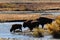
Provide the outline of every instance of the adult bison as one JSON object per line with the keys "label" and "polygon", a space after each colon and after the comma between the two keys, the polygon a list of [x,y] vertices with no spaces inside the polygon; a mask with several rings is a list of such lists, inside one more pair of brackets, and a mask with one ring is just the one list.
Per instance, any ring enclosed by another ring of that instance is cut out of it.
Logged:
{"label": "adult bison", "polygon": [[22,32],[22,25],[20,24],[13,24],[10,30],[10,32],[14,31],[14,33],[16,29],[20,29]]}
{"label": "adult bison", "polygon": [[43,28],[45,24],[48,24],[53,23],[51,22],[55,19],[52,19],[44,17],[39,17],[41,18],[35,19],[40,23],[38,24],[42,25],[42,29]]}
{"label": "adult bison", "polygon": [[27,27],[30,29],[31,32],[33,29],[34,28],[39,27],[39,22],[35,21],[37,22],[32,22],[32,20],[30,20],[28,21],[23,23],[23,26],[24,28]]}

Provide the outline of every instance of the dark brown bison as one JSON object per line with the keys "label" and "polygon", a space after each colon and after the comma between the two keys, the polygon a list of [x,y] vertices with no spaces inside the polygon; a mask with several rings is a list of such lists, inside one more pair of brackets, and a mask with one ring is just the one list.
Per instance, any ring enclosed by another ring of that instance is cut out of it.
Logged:
{"label": "dark brown bison", "polygon": [[42,24],[42,28],[43,28],[45,24],[48,24],[53,23],[51,22],[55,20],[53,19],[52,19],[44,17],[41,17],[36,20],[38,21],[41,26]]}
{"label": "dark brown bison", "polygon": [[13,24],[10,30],[10,32],[14,31],[14,33],[16,29],[20,29],[22,33],[22,25],[20,24]]}
{"label": "dark brown bison", "polygon": [[32,20],[30,20],[28,21],[23,23],[23,26],[24,28],[27,27],[30,29],[31,32],[33,29],[34,28],[39,27],[39,22],[32,22]]}

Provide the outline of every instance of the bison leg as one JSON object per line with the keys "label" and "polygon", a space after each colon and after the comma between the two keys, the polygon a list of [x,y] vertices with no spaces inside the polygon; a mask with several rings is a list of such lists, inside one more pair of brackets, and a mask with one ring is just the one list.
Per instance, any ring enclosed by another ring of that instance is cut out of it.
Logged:
{"label": "bison leg", "polygon": [[11,33],[13,30],[13,28],[11,28],[10,31]]}
{"label": "bison leg", "polygon": [[14,31],[15,33],[15,29],[12,28],[11,27],[10,32]]}
{"label": "bison leg", "polygon": [[21,31],[22,33],[22,28],[19,28]]}
{"label": "bison leg", "polygon": [[42,25],[42,29],[44,26],[45,25]]}
{"label": "bison leg", "polygon": [[30,32],[32,32],[33,28],[30,28]]}
{"label": "bison leg", "polygon": [[10,29],[10,33],[11,32],[14,30]]}

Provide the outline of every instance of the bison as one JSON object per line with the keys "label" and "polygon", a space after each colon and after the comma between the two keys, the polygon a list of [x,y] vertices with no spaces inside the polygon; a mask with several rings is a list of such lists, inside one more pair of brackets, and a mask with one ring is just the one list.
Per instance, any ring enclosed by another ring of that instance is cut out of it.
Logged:
{"label": "bison", "polygon": [[22,33],[22,25],[20,24],[13,24],[10,30],[10,32],[14,31],[14,33],[16,29],[20,29]]}
{"label": "bison", "polygon": [[42,29],[43,28],[45,24],[48,24],[53,23],[51,22],[55,19],[52,19],[44,17],[39,17],[41,18],[35,19],[40,23],[38,24],[42,25]]}
{"label": "bison", "polygon": [[24,28],[27,27],[31,30],[30,31],[34,30],[32,29],[35,28],[39,26],[39,22],[32,22],[32,20],[30,20],[28,21],[23,23],[23,26]]}

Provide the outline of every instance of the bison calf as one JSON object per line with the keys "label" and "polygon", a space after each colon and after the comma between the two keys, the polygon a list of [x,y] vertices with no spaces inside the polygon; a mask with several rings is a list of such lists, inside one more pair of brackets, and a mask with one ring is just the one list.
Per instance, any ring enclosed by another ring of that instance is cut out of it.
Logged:
{"label": "bison calf", "polygon": [[20,24],[13,24],[10,30],[10,32],[14,31],[14,33],[16,29],[20,29],[22,33],[22,25]]}

